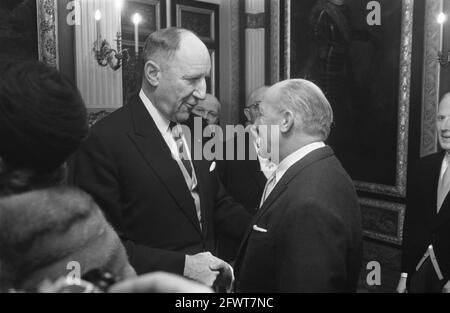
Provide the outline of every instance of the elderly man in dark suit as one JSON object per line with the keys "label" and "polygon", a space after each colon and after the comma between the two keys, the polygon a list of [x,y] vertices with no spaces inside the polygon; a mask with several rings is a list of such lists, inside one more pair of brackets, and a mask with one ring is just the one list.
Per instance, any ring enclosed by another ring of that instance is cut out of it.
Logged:
{"label": "elderly man in dark suit", "polygon": [[[335,156],[331,148],[324,144],[330,131],[333,115],[331,107],[321,90],[309,81],[298,79],[280,82],[268,90],[260,107],[260,115],[256,123],[261,140],[261,152],[265,157],[269,154],[276,160],[278,150],[279,162],[276,170],[267,181],[260,206],[245,236],[238,253],[235,267],[236,275],[236,291],[241,292],[355,292],[360,269],[362,252],[362,236],[359,205],[352,181]],[[270,132],[264,130],[271,128]]]}
{"label": "elderly man in dark suit", "polygon": [[402,256],[402,272],[397,289],[398,292],[450,292],[450,199],[447,194],[450,189],[450,171],[448,167],[450,160],[450,92],[443,97],[439,105],[436,122],[439,142],[443,150],[420,159],[413,170],[407,194],[407,205],[404,229]]}
{"label": "elderly man in dark suit", "polygon": [[141,92],[127,105],[108,116],[94,126],[88,139],[74,157],[74,182],[93,196],[121,237],[129,255],[130,261],[138,274],[160,270],[179,274],[209,285],[228,284],[232,278],[232,272],[228,264],[212,255],[215,251],[216,233],[220,232],[237,241],[241,238],[250,220],[250,215],[227,195],[217,175],[214,163],[202,158],[196,159],[187,142],[201,142],[202,124],[190,132],[194,137],[189,136],[179,123],[194,124],[190,118],[191,112],[201,99],[205,99],[206,87],[205,77],[210,73],[211,62],[208,50],[198,37],[188,30],[175,28],[156,31],[148,37],[144,50],[144,74]]}

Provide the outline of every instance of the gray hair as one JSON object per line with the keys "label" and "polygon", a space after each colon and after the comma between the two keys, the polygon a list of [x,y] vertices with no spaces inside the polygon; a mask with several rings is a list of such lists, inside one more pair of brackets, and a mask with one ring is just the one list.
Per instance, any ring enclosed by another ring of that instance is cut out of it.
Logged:
{"label": "gray hair", "polygon": [[293,79],[282,82],[279,90],[280,102],[286,108],[294,112],[296,119],[300,119],[303,132],[311,136],[317,136],[322,140],[326,140],[330,134],[330,130],[333,119],[333,112],[330,104],[321,89],[312,82],[302,79]]}
{"label": "gray hair", "polygon": [[169,28],[161,29],[150,34],[146,40],[143,52],[143,57],[144,63],[150,60],[156,61],[165,60],[171,60],[171,59],[179,49],[181,40],[182,34],[189,33],[194,33],[186,29],[174,27]]}

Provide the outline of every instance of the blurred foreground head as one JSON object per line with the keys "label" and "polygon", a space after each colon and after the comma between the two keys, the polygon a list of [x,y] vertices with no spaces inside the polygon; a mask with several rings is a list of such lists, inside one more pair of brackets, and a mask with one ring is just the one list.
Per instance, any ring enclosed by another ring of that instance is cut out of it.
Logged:
{"label": "blurred foreground head", "polygon": [[0,194],[10,194],[30,190],[36,187],[52,185],[63,177],[62,172],[59,170],[66,160],[79,146],[88,133],[87,115],[84,103],[77,89],[71,82],[56,71],[41,63],[33,61],[0,61]]}
{"label": "blurred foreground head", "polygon": [[23,193],[0,198],[0,290],[4,291],[12,288],[20,290],[33,291],[43,282],[47,280],[52,282],[60,278],[73,274],[71,265],[75,264],[79,265],[80,277],[89,272],[96,269],[109,272],[119,281],[136,275],[130,265],[124,248],[116,233],[106,221],[102,213],[91,197],[82,191],[69,187],[60,186],[43,190]]}

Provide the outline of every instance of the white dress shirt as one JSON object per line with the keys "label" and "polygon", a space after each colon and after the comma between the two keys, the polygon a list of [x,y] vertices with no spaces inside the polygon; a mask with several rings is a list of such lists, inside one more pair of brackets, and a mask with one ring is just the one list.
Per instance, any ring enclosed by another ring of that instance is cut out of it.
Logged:
{"label": "white dress shirt", "polygon": [[446,153],[444,158],[442,162],[440,174],[439,179],[439,181],[441,181],[444,174],[449,165],[450,160],[450,156],[449,153]]}
{"label": "white dress shirt", "polygon": [[275,170],[276,168],[276,164],[271,161],[270,159],[261,157],[258,152],[258,147],[256,143],[257,142],[253,142],[253,145],[255,149],[256,153],[260,166],[261,171],[262,171],[266,178],[266,179],[270,179],[269,178]]}
{"label": "white dress shirt", "polygon": [[276,179],[275,185],[279,182],[288,169],[307,155],[312,152],[320,148],[325,147],[325,146],[324,142],[315,142],[310,144],[309,144],[299,149],[292,153],[284,159],[283,159],[281,163],[280,163],[275,171]]}
{"label": "white dress shirt", "polygon": [[260,208],[264,202],[268,197],[277,184],[282,178],[289,168],[299,161],[307,155],[312,152],[320,148],[325,147],[324,142],[314,142],[303,147],[299,149],[292,153],[284,159],[282,161],[276,168],[268,180],[260,203]]}

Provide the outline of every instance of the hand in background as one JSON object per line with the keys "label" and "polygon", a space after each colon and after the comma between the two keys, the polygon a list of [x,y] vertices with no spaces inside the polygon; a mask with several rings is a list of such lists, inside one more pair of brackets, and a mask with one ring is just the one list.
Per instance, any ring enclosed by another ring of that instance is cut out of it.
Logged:
{"label": "hand in background", "polygon": [[213,293],[212,289],[193,281],[188,280],[180,276],[173,274],[162,272],[156,272],[147,274],[115,284],[109,290],[110,293]]}
{"label": "hand in background", "polygon": [[191,255],[187,255],[186,258],[184,272],[184,276],[204,284],[209,287],[215,286],[216,287],[230,287],[234,279],[233,272],[230,265],[218,258],[213,256],[210,252],[206,252],[190,256]]}
{"label": "hand in background", "polygon": [[406,283],[407,279],[406,277],[401,277],[398,284],[396,291],[398,293],[407,293]]}
{"label": "hand in background", "polygon": [[450,279],[444,286],[442,290],[442,293],[450,293]]}
{"label": "hand in background", "polygon": [[216,280],[214,284],[214,287],[219,288],[219,290],[223,289],[227,292],[231,292],[232,287],[235,279],[234,274],[233,268],[229,264],[222,260],[218,259],[220,262],[210,267],[212,271],[219,271],[220,273]]}

